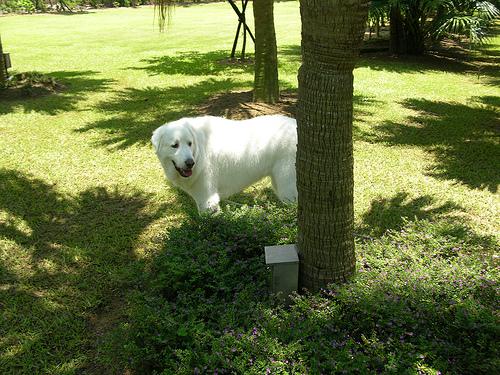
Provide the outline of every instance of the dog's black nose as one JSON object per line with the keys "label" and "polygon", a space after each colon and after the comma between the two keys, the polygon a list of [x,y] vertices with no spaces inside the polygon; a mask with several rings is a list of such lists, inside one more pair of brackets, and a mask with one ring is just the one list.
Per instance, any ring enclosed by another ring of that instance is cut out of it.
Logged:
{"label": "dog's black nose", "polygon": [[195,164],[194,160],[190,158],[191,159],[187,159],[185,162],[186,167],[191,169],[194,165]]}

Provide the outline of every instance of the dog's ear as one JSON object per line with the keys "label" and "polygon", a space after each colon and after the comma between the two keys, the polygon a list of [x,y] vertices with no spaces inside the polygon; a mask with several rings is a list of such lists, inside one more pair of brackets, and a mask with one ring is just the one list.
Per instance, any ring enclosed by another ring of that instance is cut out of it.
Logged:
{"label": "dog's ear", "polygon": [[155,130],[154,131],[151,138],[151,141],[156,151],[158,152],[161,147],[162,141],[162,136],[161,127],[160,127]]}

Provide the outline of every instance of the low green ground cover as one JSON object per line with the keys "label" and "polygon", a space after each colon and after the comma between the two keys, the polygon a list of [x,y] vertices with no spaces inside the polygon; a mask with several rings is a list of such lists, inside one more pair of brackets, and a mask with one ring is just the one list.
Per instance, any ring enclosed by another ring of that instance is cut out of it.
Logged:
{"label": "low green ground cover", "polygon": [[[499,106],[498,37],[480,52],[458,58],[436,55],[412,59],[364,54],[355,72],[355,203],[358,273],[352,282],[311,295],[298,296],[287,310],[266,294],[269,273],[263,266],[263,245],[294,242],[296,235],[295,209],[275,202],[266,181],[234,198],[218,217],[197,217],[191,199],[167,186],[149,143],[150,132],[162,123],[186,115],[196,115],[214,94],[252,89],[252,66],[224,63],[230,51],[236,20],[227,3],[177,7],[169,33],[160,36],[154,29],[152,8],[102,10],[85,14],[8,16],[0,19],[2,41],[17,72],[38,71],[57,80],[57,89],[42,95],[0,96],[0,367],[3,373],[122,373],[127,369],[140,373],[342,373],[493,373],[498,366],[498,192],[500,155],[498,146]],[[294,93],[300,57],[300,22],[297,2],[276,3],[281,87]]]}

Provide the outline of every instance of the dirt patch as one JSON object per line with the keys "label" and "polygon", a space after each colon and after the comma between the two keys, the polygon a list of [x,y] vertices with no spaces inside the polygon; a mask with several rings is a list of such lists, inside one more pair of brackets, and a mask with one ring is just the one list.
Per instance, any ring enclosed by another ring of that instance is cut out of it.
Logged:
{"label": "dirt patch", "polygon": [[110,331],[118,322],[120,322],[124,315],[124,307],[126,304],[122,297],[115,297],[108,304],[98,311],[87,318],[90,324],[90,327],[97,337],[102,337],[106,333]]}
{"label": "dirt patch", "polygon": [[221,116],[232,119],[247,119],[257,116],[275,114],[282,114],[294,117],[296,113],[297,95],[297,91],[283,91],[280,95],[279,101],[273,104],[253,102],[252,91],[240,91],[238,92],[229,92],[218,94],[212,97],[200,106],[197,112],[203,115]]}
{"label": "dirt patch", "polygon": [[[113,331],[118,325],[126,319],[126,302],[124,297],[120,294],[114,296],[105,304],[92,313],[87,316],[87,321],[90,340],[89,342],[88,353],[90,360],[80,371],[81,374],[100,374],[117,373],[112,369],[107,365],[97,360],[98,353],[98,349],[105,339],[106,335]],[[123,369],[120,373],[125,374],[133,374],[127,369]]]}
{"label": "dirt patch", "polygon": [[228,58],[222,59],[217,61],[218,64],[225,66],[246,66],[254,64],[254,59],[251,57],[248,57],[244,58]]}

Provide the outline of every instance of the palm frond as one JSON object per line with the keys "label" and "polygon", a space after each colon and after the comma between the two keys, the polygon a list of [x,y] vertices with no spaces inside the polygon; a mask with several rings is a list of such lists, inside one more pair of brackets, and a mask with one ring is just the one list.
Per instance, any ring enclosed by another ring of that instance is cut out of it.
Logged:
{"label": "palm frond", "polygon": [[488,1],[480,1],[476,3],[476,7],[478,15],[481,19],[487,20],[490,21],[500,17],[500,12],[498,8],[495,5]]}
{"label": "palm frond", "polygon": [[434,24],[433,37],[438,40],[444,36],[463,35],[468,37],[471,43],[476,43],[481,44],[486,41],[488,28],[494,20],[500,16],[500,12],[491,2],[487,1],[455,0],[448,0],[443,2],[446,12],[442,12],[439,18],[434,20]]}

